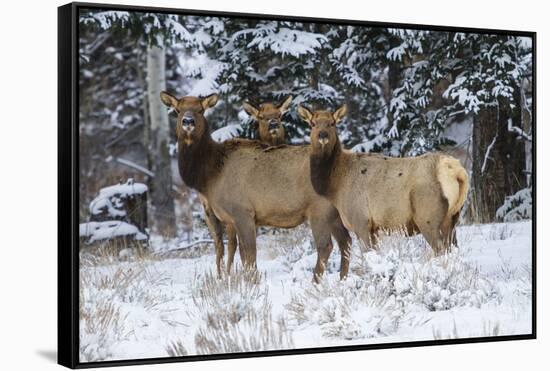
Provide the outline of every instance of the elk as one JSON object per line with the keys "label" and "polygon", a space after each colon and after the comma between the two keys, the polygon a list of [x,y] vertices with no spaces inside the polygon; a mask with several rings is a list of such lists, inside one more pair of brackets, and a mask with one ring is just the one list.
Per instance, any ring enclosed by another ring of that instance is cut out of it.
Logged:
{"label": "elk", "polygon": [[243,107],[248,114],[257,122],[258,128],[259,140],[264,143],[271,146],[276,146],[285,144],[285,131],[281,119],[283,115],[287,112],[291,102],[292,102],[292,97],[288,96],[284,102],[279,105],[276,105],[272,103],[263,103],[257,108],[248,102],[244,102]]}
{"label": "elk", "polygon": [[408,234],[421,233],[438,256],[452,244],[457,244],[455,228],[468,191],[468,175],[456,158],[438,153],[431,153],[416,157],[394,158],[378,155],[359,154],[343,149],[337,133],[336,126],[346,115],[348,108],[344,105],[334,112],[326,111],[312,111],[302,106],[298,107],[299,116],[311,126],[310,177],[312,185],[316,192],[331,201],[338,211],[347,229],[355,233],[367,248],[376,247],[377,232],[383,229],[388,230],[404,229]]}
{"label": "elk", "polygon": [[[243,102],[243,107],[248,114],[257,121],[258,127],[259,141],[267,146],[277,146],[285,143],[285,131],[281,119],[283,115],[287,112],[293,97],[289,96],[279,105],[269,102],[261,104],[258,108],[247,102]],[[218,275],[221,276],[221,267],[223,256],[223,226],[210,209],[205,199],[201,199],[205,212],[207,225],[216,246],[217,264]],[[229,274],[232,267],[237,246],[236,232],[231,225],[226,225],[226,230],[228,238],[228,248],[227,273]],[[245,258],[241,254],[241,262]]]}
{"label": "elk", "polygon": [[160,98],[164,104],[175,109],[178,114],[176,129],[179,173],[184,183],[198,192],[208,208],[219,222],[234,229],[239,239],[239,247],[245,268],[256,269],[256,226],[267,226],[293,228],[309,220],[318,254],[317,262],[314,272],[314,281],[318,282],[323,273],[332,248],[331,234],[335,238],[342,252],[340,275],[342,279],[346,277],[349,269],[349,252],[351,239],[336,210],[329,201],[318,195],[313,188],[309,179],[302,175],[309,173],[309,146],[280,146],[266,152],[266,146],[257,141],[234,139],[218,143],[211,138],[209,126],[204,116],[204,112],[215,105],[219,97],[215,94],[202,98],[187,96],[179,99],[163,91]]}

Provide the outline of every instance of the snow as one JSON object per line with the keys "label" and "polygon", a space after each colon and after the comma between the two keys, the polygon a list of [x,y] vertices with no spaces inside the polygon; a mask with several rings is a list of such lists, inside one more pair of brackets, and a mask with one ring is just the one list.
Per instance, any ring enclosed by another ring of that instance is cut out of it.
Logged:
{"label": "snow", "polygon": [[504,204],[497,210],[496,215],[497,218],[506,222],[511,222],[526,219],[530,219],[532,216],[532,192],[531,188],[524,188],[515,193],[514,195],[506,197]]}
{"label": "snow", "polygon": [[124,25],[128,21],[130,16],[129,12],[121,11],[102,11],[100,12],[90,13],[85,17],[81,17],[80,21],[84,23],[92,23],[97,22],[103,29],[107,29],[111,27],[116,21],[120,22]]}
{"label": "snow", "polygon": [[291,29],[287,27],[278,27],[276,22],[269,22],[268,24],[260,26],[255,29],[246,29],[236,32],[232,37],[234,41],[246,35],[252,34],[255,37],[246,45],[250,48],[257,48],[260,52],[268,49],[277,54],[284,56],[289,55],[295,57],[299,57],[303,55],[312,54],[324,44],[328,41],[327,37],[321,34],[316,34],[298,30]]}
{"label": "snow", "polygon": [[397,47],[390,49],[387,53],[387,58],[392,61],[401,61],[406,52],[406,44],[404,43]]}
{"label": "snow", "polygon": [[381,146],[383,142],[383,138],[381,136],[377,136],[372,140],[365,141],[356,145],[350,149],[352,152],[363,153],[371,153],[376,147],[380,147]]}
{"label": "snow", "polygon": [[479,111],[481,103],[477,96],[475,92],[470,91],[468,88],[464,87],[466,80],[466,76],[458,76],[455,80],[442,95],[445,98],[449,98],[456,99],[460,105],[464,107],[466,113],[472,112],[476,113]]}
{"label": "snow", "polygon": [[[379,251],[362,252],[355,240],[349,278],[341,283],[338,276],[339,250],[332,253],[323,282],[313,286],[311,279],[316,260],[309,229],[303,227],[287,231],[260,230],[258,237],[258,265],[261,275],[255,279],[239,273],[218,280],[213,272],[215,259],[211,239],[203,225],[173,241],[154,234],[146,252],[129,249],[111,252],[112,256],[94,255],[93,246],[81,250],[81,361],[90,361],[190,354],[309,347],[525,333],[531,331],[531,223],[518,220],[531,217],[531,190],[525,189],[507,198],[497,214],[500,224],[462,226],[459,230],[460,248],[442,257],[430,258],[423,238],[387,237]],[[492,38],[488,35],[454,34],[398,29],[369,29],[351,26],[315,27],[294,22],[236,20],[213,17],[191,18],[162,14],[115,12],[98,11],[82,17],[80,24],[108,28],[143,22],[143,39],[167,46],[167,56],[178,61],[167,77],[168,87],[181,95],[204,96],[217,92],[223,98],[215,109],[206,111],[216,142],[250,133],[250,118],[239,108],[243,99],[269,98],[279,102],[290,94],[296,104],[312,104],[332,110],[346,101],[354,111],[339,127],[340,139],[355,152],[380,152],[394,156],[415,155],[436,149],[443,135],[460,143],[471,136],[472,116],[501,96],[510,104],[513,91],[521,86],[526,111],[532,106],[529,80],[532,61],[531,38]],[[97,36],[94,27],[83,28],[81,68],[84,83],[97,104],[83,114],[81,135],[105,135],[100,127],[122,132],[142,122],[140,112],[146,86],[137,81],[139,76],[114,67],[107,70],[98,55],[104,53],[120,62],[124,57],[133,58],[131,65],[142,66],[134,49],[118,46],[114,38],[101,47],[103,31]],[[80,236],[88,243],[124,236],[149,237],[127,222],[124,198],[148,191],[146,185],[131,182],[103,189],[90,205],[91,219],[104,219],[104,213],[116,220],[80,224]],[[289,112],[289,143],[309,143],[309,130],[295,112]],[[451,76],[453,71],[462,71],[443,94],[451,103],[440,109],[425,109],[439,96],[434,84]],[[94,86],[94,80],[101,76],[121,76],[120,91]],[[391,60],[403,71],[392,91],[387,91]],[[109,158],[151,176],[151,171],[113,152]],[[508,130],[530,143],[532,134],[509,120]],[[108,176],[91,168],[85,180],[96,181]],[[448,124],[459,113],[466,113],[465,121],[448,128]],[[251,84],[260,86],[257,97],[248,96]],[[93,54],[94,46],[106,49]],[[177,175],[177,160],[171,163]],[[318,76],[313,72],[324,71],[326,76]],[[169,145],[171,155],[177,147]],[[530,170],[529,153],[526,166]]]}
{"label": "snow", "polygon": [[179,57],[178,61],[183,71],[188,71],[189,79],[188,84],[190,85],[188,89],[185,90],[185,95],[194,96],[207,96],[213,93],[221,92],[219,85],[216,80],[223,69],[224,69],[225,65],[215,60],[209,59],[207,55],[194,53],[196,54],[189,56],[182,53]]}
{"label": "snow", "polygon": [[98,195],[90,204],[90,212],[94,215],[100,214],[106,210],[107,210],[109,215],[117,217],[121,217],[125,215],[125,211],[121,210],[121,199],[122,199],[142,194],[148,191],[148,187],[142,183],[135,183],[132,179],[128,179],[126,183],[119,184],[107,187],[101,189]]}
{"label": "snow", "polygon": [[139,230],[136,226],[120,221],[106,221],[102,222],[93,222],[81,223],[79,226],[79,236],[82,238],[86,238],[86,243],[90,243],[121,237],[130,237],[136,240],[146,240],[147,236],[141,232]]}
{"label": "snow", "polygon": [[216,141],[218,142],[222,142],[239,136],[241,131],[242,131],[242,128],[240,124],[230,124],[215,131],[211,134],[212,138]]}
{"label": "snow", "polygon": [[453,141],[459,145],[463,144],[469,140],[472,136],[473,124],[473,116],[467,115],[461,120],[453,120],[453,122],[446,126],[443,133],[444,137]]}
{"label": "snow", "polygon": [[[153,238],[150,243],[155,252],[145,255],[126,249],[104,262],[82,251],[80,273],[82,282],[81,361],[163,357],[176,354],[195,354],[381,343],[499,335],[525,334],[531,332],[531,221],[464,226],[457,228],[460,248],[435,259],[421,236],[407,238],[397,235],[383,237],[379,250],[363,252],[354,239],[349,277],[344,281],[339,280],[340,253],[336,247],[328,261],[326,273],[320,285],[311,284],[312,272],[316,260],[309,229],[304,226],[292,230],[266,231],[258,235],[258,266],[260,274],[251,278],[242,272],[218,279],[215,274],[215,259],[212,245],[199,245],[183,250],[174,250],[170,241],[158,243],[161,239]],[[197,225],[195,239],[208,238],[208,231]],[[108,321],[97,321],[98,313],[109,313]]]}

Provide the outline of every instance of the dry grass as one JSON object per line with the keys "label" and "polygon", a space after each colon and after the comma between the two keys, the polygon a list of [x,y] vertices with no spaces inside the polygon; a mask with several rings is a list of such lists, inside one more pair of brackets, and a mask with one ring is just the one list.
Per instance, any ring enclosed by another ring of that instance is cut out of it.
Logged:
{"label": "dry grass", "polygon": [[[464,307],[480,307],[485,304],[498,304],[506,290],[506,281],[522,281],[508,290],[520,290],[518,303],[522,305],[531,297],[531,271],[526,268],[517,268],[502,259],[502,272],[485,276],[464,257],[464,249],[453,249],[443,256],[435,257],[422,236],[408,237],[402,233],[382,233],[378,249],[365,252],[360,249],[356,239],[352,251],[350,275],[346,281],[339,281],[336,274],[339,256],[336,251],[330,259],[326,274],[319,285],[310,282],[316,252],[311,243],[311,231],[306,226],[259,237],[260,248],[272,252],[278,274],[286,268],[290,282],[282,282],[284,300],[290,299],[281,318],[275,315],[269,293],[270,285],[278,282],[266,282],[266,275],[253,271],[239,270],[220,279],[214,272],[204,272],[204,264],[214,266],[214,258],[203,258],[204,253],[213,255],[212,246],[205,244],[192,249],[153,255],[150,250],[122,248],[116,245],[86,246],[81,250],[81,335],[81,360],[109,360],[118,343],[127,339],[134,341],[140,336],[139,331],[132,335],[133,308],[145,309],[147,318],[163,329],[170,326],[167,332],[175,336],[159,341],[159,353],[177,357],[192,354],[216,354],[293,348],[293,332],[309,331],[311,327],[330,340],[353,340],[395,335],[402,327],[417,326],[416,322],[436,318],[428,311],[441,311]],[[481,228],[459,235],[460,239],[505,239],[512,236],[513,228]],[[473,335],[451,322],[446,329],[432,327],[434,340]],[[477,331],[491,337],[503,332],[499,323],[481,323]],[[196,267],[196,273],[180,274],[176,258],[198,258],[198,261],[186,262],[186,267]]]}
{"label": "dry grass", "polygon": [[470,306],[479,307],[490,299],[498,299],[499,295],[496,288],[489,280],[481,276],[478,269],[474,266],[467,264],[459,257],[458,253],[454,252],[417,266],[413,265],[399,272],[397,293],[405,300],[421,304],[431,311],[446,310],[458,306]]}
{"label": "dry grass", "polygon": [[81,255],[79,312],[80,326],[80,361],[97,361],[111,359],[113,346],[127,339],[133,332],[129,330],[128,313],[121,310],[121,305],[126,304],[136,305],[149,311],[153,311],[170,300],[159,294],[156,289],[166,284],[167,278],[147,264],[150,255],[144,251],[135,251],[128,261],[114,264],[119,258],[120,251],[114,246],[105,244]]}
{"label": "dry grass", "polygon": [[195,346],[198,354],[233,353],[264,350],[292,348],[292,339],[283,319],[274,320],[272,314],[272,306],[268,298],[268,287],[262,282],[266,279],[256,271],[248,271],[238,270],[235,274],[219,279],[213,273],[209,273],[197,279],[192,292],[194,302],[203,322],[199,327],[195,336]]}
{"label": "dry grass", "polygon": [[[108,267],[102,270],[80,269],[80,287],[90,293],[99,294],[128,303],[136,303],[141,305],[146,309],[151,309],[164,303],[163,302],[155,289],[167,284],[168,278],[164,275],[150,267],[143,265],[132,264],[127,266],[118,266]],[[93,300],[95,297],[85,297],[84,300]]]}
{"label": "dry grass", "polygon": [[462,331],[465,333],[460,333],[458,329],[455,321],[453,321],[453,325],[450,331],[446,333],[439,329],[432,327],[432,331],[434,340],[442,340],[455,339],[475,336],[476,337],[493,337],[501,335],[501,326],[499,321],[484,321],[482,327],[481,332],[476,334],[468,333],[466,331]]}
{"label": "dry grass", "polygon": [[124,239],[119,240],[109,240],[104,242],[87,245],[81,242],[79,247],[80,251],[80,267],[94,267],[102,265],[107,265],[116,264],[124,261],[133,262],[142,262],[154,260],[161,260],[146,245],[136,241],[130,243]]}
{"label": "dry grass", "polygon": [[509,224],[502,224],[493,224],[490,228],[488,232],[484,233],[485,239],[489,241],[499,241],[509,239],[513,236],[514,232],[513,228],[511,228]]}
{"label": "dry grass", "polygon": [[81,293],[80,309],[79,313],[80,317],[80,362],[105,360],[111,357],[112,344],[127,339],[131,332],[126,329],[125,323],[127,316],[121,313],[119,308],[116,304],[109,300],[103,299],[90,303],[85,303]]}
{"label": "dry grass", "polygon": [[313,246],[311,230],[308,225],[304,224],[293,229],[281,229],[275,234],[270,236],[270,238],[263,241],[261,241],[261,248],[266,250],[273,258],[284,257],[283,264],[288,270],[291,270],[292,265],[306,255],[316,253],[315,247]]}
{"label": "dry grass", "polygon": [[171,357],[179,357],[188,355],[188,353],[183,343],[179,340],[175,341],[172,341],[167,344],[165,348],[167,353]]}
{"label": "dry grass", "polygon": [[402,313],[398,308],[398,304],[393,297],[386,292],[386,287],[365,284],[359,280],[353,282],[349,278],[347,283],[324,279],[321,283],[308,285],[303,292],[293,295],[290,303],[286,306],[287,314],[292,323],[298,326],[304,323],[312,322],[320,326],[323,336],[330,338],[340,338],[348,340],[389,335],[397,330]]}
{"label": "dry grass", "polygon": [[437,329],[434,327],[432,327],[432,331],[434,339],[435,340],[440,340],[455,339],[459,338],[456,322],[457,321],[453,321],[453,326],[451,330],[448,334],[444,334],[442,330],[441,329]]}
{"label": "dry grass", "polygon": [[381,235],[377,250],[364,252],[355,244],[352,250],[351,269],[353,273],[345,282],[336,281],[331,277],[325,277],[319,285],[305,285],[303,289],[295,293],[286,308],[290,324],[298,326],[310,322],[317,324],[325,337],[333,338],[356,339],[389,335],[396,332],[404,315],[422,307],[429,311],[440,311],[463,306],[479,307],[490,300],[499,300],[500,294],[498,290],[489,280],[482,276],[475,266],[466,262],[456,248],[441,256],[434,257],[431,249],[420,235],[409,239],[405,234],[393,232]]}

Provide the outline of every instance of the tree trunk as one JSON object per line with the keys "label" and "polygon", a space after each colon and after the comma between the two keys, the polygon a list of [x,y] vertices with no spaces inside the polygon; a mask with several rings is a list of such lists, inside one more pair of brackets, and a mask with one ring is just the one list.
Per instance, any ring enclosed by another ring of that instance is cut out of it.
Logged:
{"label": "tree trunk", "polygon": [[497,209],[503,204],[505,197],[510,195],[525,187],[526,177],[522,176],[525,170],[525,144],[519,139],[517,135],[508,131],[508,122],[509,118],[516,126],[521,120],[521,114],[519,110],[513,110],[503,103],[492,106],[484,107],[474,116],[473,133],[472,137],[473,141],[472,187],[473,197],[473,220],[484,223],[494,221]]}
{"label": "tree trunk", "polygon": [[168,238],[174,237],[176,233],[175,212],[172,190],[172,179],[168,144],[169,140],[169,125],[167,112],[160,100],[160,92],[166,88],[165,73],[165,50],[156,46],[149,46],[147,52],[147,82],[148,108],[150,115],[150,147],[154,176],[151,183],[152,221],[158,233]]}
{"label": "tree trunk", "polygon": [[[520,96],[519,98],[521,110],[521,125],[520,127],[524,132],[532,135],[532,116],[531,111],[528,107],[526,92],[528,91],[532,91],[532,86],[530,81],[526,80],[521,83],[520,89]],[[526,185],[531,187],[532,175],[532,140],[525,140],[525,169]]]}
{"label": "tree trunk", "polygon": [[394,90],[400,85],[401,75],[401,69],[399,64],[395,62],[391,61],[388,64],[387,83],[387,87],[385,93],[385,98],[387,106],[387,112],[388,128],[394,125],[394,116],[390,109],[390,106],[393,95]]}

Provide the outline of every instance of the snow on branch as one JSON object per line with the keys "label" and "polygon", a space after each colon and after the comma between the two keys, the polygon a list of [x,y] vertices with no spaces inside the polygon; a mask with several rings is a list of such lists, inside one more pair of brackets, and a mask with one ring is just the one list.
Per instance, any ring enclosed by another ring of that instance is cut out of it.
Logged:
{"label": "snow on branch", "polygon": [[531,188],[525,188],[520,190],[513,195],[507,196],[502,206],[497,209],[496,214],[497,219],[507,222],[513,222],[526,219],[531,219],[532,215],[532,192]]}
{"label": "snow on branch", "polygon": [[401,61],[403,57],[406,53],[406,43],[402,43],[402,44],[394,48],[393,48],[387,52],[386,57],[391,61]]}
{"label": "snow on branch", "polygon": [[116,162],[134,169],[150,177],[154,177],[154,172],[129,160],[121,158],[116,158]]}
{"label": "snow on branch", "polygon": [[248,48],[257,48],[260,52],[269,49],[275,53],[283,56],[288,55],[296,57],[315,53],[315,50],[320,48],[329,40],[325,35],[293,29],[286,27],[276,27],[272,21],[267,24],[258,25],[256,29],[244,29],[233,34],[232,38],[233,42],[249,33],[254,37],[247,45]]}
{"label": "snow on branch", "polygon": [[487,148],[484,158],[484,160],[481,169],[481,174],[483,174],[485,170],[489,156],[493,146],[495,145],[498,135],[498,130],[492,141]]}
{"label": "snow on branch", "polygon": [[130,18],[130,13],[126,11],[102,11],[98,12],[91,12],[85,15],[80,17],[79,21],[85,24],[96,23],[104,30],[112,27],[114,23],[119,22],[124,26],[128,22]]}
{"label": "snow on branch", "polygon": [[507,124],[508,131],[514,133],[519,134],[517,135],[528,141],[532,141],[532,135],[529,135],[524,131],[520,128],[516,126],[514,126],[511,118],[509,118]]}
{"label": "snow on branch", "polygon": [[221,128],[213,132],[211,135],[214,140],[218,142],[222,142],[239,136],[242,131],[242,128],[240,124],[232,124]]}

